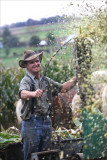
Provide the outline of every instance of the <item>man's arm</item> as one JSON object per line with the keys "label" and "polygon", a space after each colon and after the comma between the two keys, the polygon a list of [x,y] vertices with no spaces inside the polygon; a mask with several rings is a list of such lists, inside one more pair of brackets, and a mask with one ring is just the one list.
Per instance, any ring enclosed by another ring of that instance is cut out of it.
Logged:
{"label": "man's arm", "polygon": [[72,87],[76,85],[77,80],[76,77],[73,77],[72,79],[64,83],[63,84],[61,91],[63,93],[69,91]]}
{"label": "man's arm", "polygon": [[44,91],[40,89],[35,90],[37,91],[32,91],[22,90],[20,94],[20,97],[23,99],[33,98],[37,98],[41,97]]}

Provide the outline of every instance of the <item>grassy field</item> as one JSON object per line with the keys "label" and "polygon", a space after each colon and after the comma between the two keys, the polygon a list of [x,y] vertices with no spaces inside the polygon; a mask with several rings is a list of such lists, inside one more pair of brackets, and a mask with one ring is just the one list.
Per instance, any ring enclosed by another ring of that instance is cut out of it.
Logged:
{"label": "grassy field", "polygon": [[40,36],[38,37],[42,40],[45,39],[46,41],[47,37],[47,34],[48,36],[49,32],[52,32],[55,37],[58,38],[63,38],[64,36],[64,38],[68,36],[70,34],[74,34],[74,31],[70,31],[70,29],[66,27],[63,27],[59,26],[61,27],[56,26],[58,27],[54,26],[55,27],[50,26],[50,28],[48,25],[48,28],[44,27],[42,28],[41,26],[42,29],[37,30],[33,30],[28,28],[25,28],[25,30],[23,34],[17,34],[18,38],[19,36],[20,41],[23,41],[21,42],[25,41],[29,41],[32,36],[35,35]]}
{"label": "grassy field", "polygon": [[43,39],[47,39],[46,38],[49,32],[52,32],[53,33],[55,37],[67,37],[67,35],[71,34],[75,31],[71,31],[68,26],[70,24],[46,24],[44,25],[28,26],[27,27],[15,28],[12,29],[12,27],[10,30],[12,34],[18,37],[21,42],[29,41],[33,34],[34,35],[40,36],[39,37],[41,40]]}
{"label": "grassy field", "polygon": [[[79,31],[81,23],[78,20],[78,22],[73,21],[69,24],[65,24],[67,23],[61,24],[54,24],[40,25],[27,27],[15,28],[11,29],[11,33],[19,37],[19,40],[23,42],[29,42],[29,41],[33,34],[34,35],[38,35],[41,40],[46,39],[48,33],[51,32],[52,32],[56,39],[60,41],[60,42],[65,40],[70,34],[79,34]],[[55,52],[60,48],[60,44],[59,46],[54,46],[48,47],[50,46],[44,47],[26,47],[14,48],[10,48],[10,52],[8,56],[6,56],[5,51],[4,49],[0,49],[0,63],[2,63],[6,66],[17,66],[18,68],[18,62],[22,57],[24,50],[29,49],[35,50],[37,51],[41,49],[41,50],[45,50],[44,51],[45,58],[46,57],[43,61],[47,63],[49,59],[53,54]],[[107,63],[105,57],[105,45],[101,45],[101,46],[94,45],[92,49],[93,57],[93,68],[97,67],[96,68],[96,70],[101,68],[104,69],[107,65],[106,65]],[[67,45],[67,46],[60,50],[60,51],[57,56],[54,57],[59,60],[59,63],[61,60],[61,63],[69,63],[72,61],[73,57],[72,53],[73,51],[73,47]],[[17,53],[17,55],[13,57],[13,53]],[[49,52],[50,53],[45,52],[48,48]],[[1,40],[1,36],[0,38]]]}

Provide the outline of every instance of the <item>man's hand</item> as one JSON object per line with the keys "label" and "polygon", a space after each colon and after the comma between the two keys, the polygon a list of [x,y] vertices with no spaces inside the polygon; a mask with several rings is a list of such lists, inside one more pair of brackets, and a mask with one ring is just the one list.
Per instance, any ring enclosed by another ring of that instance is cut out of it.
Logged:
{"label": "man's hand", "polygon": [[20,95],[22,99],[36,98],[37,98],[41,97],[44,91],[45,90],[39,89],[35,90],[37,91],[32,91],[22,90]]}
{"label": "man's hand", "polygon": [[33,97],[37,98],[36,97],[38,98],[41,97],[44,91],[45,90],[38,89],[37,90],[33,92]]}

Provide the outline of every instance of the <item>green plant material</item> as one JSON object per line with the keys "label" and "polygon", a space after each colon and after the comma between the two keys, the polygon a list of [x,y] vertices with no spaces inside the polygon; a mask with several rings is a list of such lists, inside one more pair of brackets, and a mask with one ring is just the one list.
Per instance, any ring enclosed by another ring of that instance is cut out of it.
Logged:
{"label": "green plant material", "polygon": [[4,132],[5,132],[5,130],[1,124],[1,131]]}
{"label": "green plant material", "polygon": [[0,120],[1,124],[5,127],[3,128],[7,128],[15,123],[16,117],[15,110],[16,106],[15,108],[15,103],[18,99],[18,92],[19,84],[21,79],[24,75],[24,71],[21,70],[23,69],[10,68],[6,68],[3,66],[1,66],[0,73],[0,102],[1,102],[0,105]]}
{"label": "green plant material", "polygon": [[[46,76],[47,76],[53,79],[58,82],[62,83],[68,80],[72,77],[74,76],[74,71],[72,67],[72,62],[70,66],[70,64],[63,64],[63,60],[62,63],[57,60],[53,60],[50,65],[49,65],[47,69]],[[45,63],[44,70],[46,66],[46,65]]]}
{"label": "green plant material", "polygon": [[53,139],[57,139],[58,135],[59,137],[60,135],[61,139],[66,139],[79,138],[81,137],[81,131],[77,129],[73,130],[74,129],[69,129],[69,130],[65,128],[62,127],[61,129],[61,127],[56,130],[52,132],[52,137]]}
{"label": "green plant material", "polygon": [[76,69],[78,84],[79,88],[79,92],[81,100],[82,106],[83,107],[87,106],[87,107],[92,105],[94,101],[94,91],[93,87],[91,83],[91,76],[90,78],[91,72],[91,67],[92,57],[92,53],[91,49],[92,47],[92,43],[89,38],[81,37],[75,39],[76,52],[77,64]]}
{"label": "green plant material", "polygon": [[[0,149],[4,149],[5,148],[10,144],[21,142],[21,138],[20,133],[15,134],[13,133],[9,133],[9,129],[12,128],[13,128],[15,127],[11,127],[7,130],[4,129],[2,125],[1,128],[2,132],[0,132]],[[14,129],[16,129],[19,130],[16,128]]]}
{"label": "green plant material", "polygon": [[33,35],[30,40],[29,45],[32,46],[38,46],[40,42],[40,38],[38,36],[34,35]]}
{"label": "green plant material", "polygon": [[81,123],[78,119],[74,118],[76,119],[73,119],[73,121],[77,128],[80,128],[81,124]]}
{"label": "green plant material", "polygon": [[9,133],[5,131],[6,132],[0,132],[0,149],[4,149],[5,148],[10,144],[21,142],[21,138],[20,135],[13,134],[9,134]]}
{"label": "green plant material", "polygon": [[50,45],[55,45],[56,39],[55,41],[55,37],[51,31],[49,34],[48,32],[47,38],[49,46]]}

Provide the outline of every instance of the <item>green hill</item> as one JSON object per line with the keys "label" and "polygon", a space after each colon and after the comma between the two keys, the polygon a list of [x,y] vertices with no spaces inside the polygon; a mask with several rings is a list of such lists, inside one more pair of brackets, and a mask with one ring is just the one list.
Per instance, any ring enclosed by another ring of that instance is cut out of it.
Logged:
{"label": "green hill", "polygon": [[[11,31],[11,34],[17,36],[21,42],[24,42],[29,41],[32,36],[35,35],[40,36],[38,37],[42,40],[45,39],[46,41],[47,34],[50,32],[52,32],[54,36],[58,39],[61,39],[59,38],[63,39],[69,35],[70,33],[71,35],[70,31],[71,32],[68,26],[70,24],[64,24],[66,23],[62,24],[64,23],[61,24],[57,23],[59,24],[53,23],[55,24],[46,24],[42,25],[28,26],[24,27],[12,28],[8,29]],[[3,31],[1,28],[0,36],[2,35]]]}

